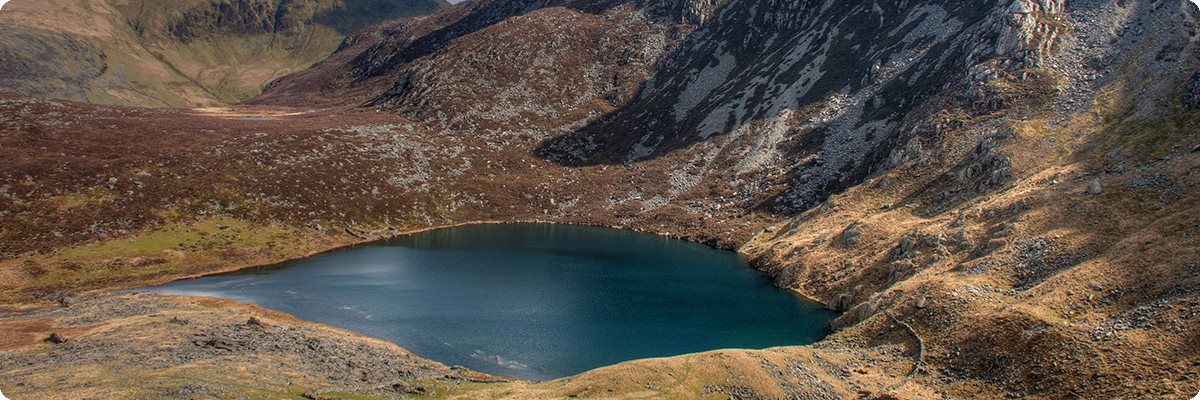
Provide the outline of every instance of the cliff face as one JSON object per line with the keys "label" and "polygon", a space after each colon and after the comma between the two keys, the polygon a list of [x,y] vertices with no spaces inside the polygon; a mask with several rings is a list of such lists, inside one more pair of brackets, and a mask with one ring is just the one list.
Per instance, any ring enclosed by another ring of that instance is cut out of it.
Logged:
{"label": "cliff face", "polygon": [[989,2],[946,3],[938,2],[805,2],[739,1],[721,9],[706,27],[690,37],[664,62],[633,103],[574,132],[546,143],[542,155],[569,165],[604,163],[632,163],[683,149],[708,148],[706,156],[696,158],[694,166],[734,163],[733,175],[774,176],[771,181],[789,188],[761,206],[783,213],[812,207],[830,193],[847,188],[879,168],[881,158],[929,111],[925,105],[940,94],[969,92],[996,70],[1011,72],[1030,67],[1053,40],[1053,15],[1026,28],[1024,15],[1010,12],[1015,5]]}
{"label": "cliff face", "polygon": [[224,0],[155,1],[65,0],[41,2],[16,0],[7,5],[0,17],[0,50],[7,68],[0,72],[0,89],[35,95],[93,102],[155,106],[197,106],[235,103],[257,95],[269,80],[300,70],[328,56],[344,36],[361,27],[389,19],[428,13],[449,5],[439,0],[384,1],[378,0]]}

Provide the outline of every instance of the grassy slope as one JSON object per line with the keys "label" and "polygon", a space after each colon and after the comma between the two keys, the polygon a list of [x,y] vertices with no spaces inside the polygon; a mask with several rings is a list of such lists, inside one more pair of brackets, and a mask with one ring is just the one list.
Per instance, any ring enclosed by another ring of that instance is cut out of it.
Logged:
{"label": "grassy slope", "polygon": [[[445,3],[414,1],[377,10],[372,0],[349,1],[350,7],[343,10],[330,7],[343,1],[321,0],[292,3],[293,14],[286,28],[275,32],[242,33],[226,32],[214,27],[192,28],[198,30],[211,29],[210,33],[203,32],[194,41],[184,42],[168,34],[170,25],[186,12],[210,7],[210,0],[168,1],[65,0],[38,1],[17,0],[7,5],[0,19],[5,32],[0,35],[0,49],[6,50],[13,60],[31,67],[29,74],[0,76],[0,87],[30,94],[105,104],[123,104],[147,106],[208,106],[237,103],[257,95],[265,84],[276,78],[305,68],[329,55],[348,31],[384,19],[429,12]],[[365,15],[354,13],[375,10]]]}

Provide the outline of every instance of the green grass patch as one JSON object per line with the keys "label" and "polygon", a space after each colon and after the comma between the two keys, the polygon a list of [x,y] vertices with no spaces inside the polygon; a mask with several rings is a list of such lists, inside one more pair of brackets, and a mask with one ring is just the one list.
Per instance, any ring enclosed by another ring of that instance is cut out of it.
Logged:
{"label": "green grass patch", "polygon": [[[283,226],[254,224],[228,217],[216,217],[185,224],[170,224],[133,236],[91,244],[42,255],[33,255],[14,260],[18,268],[23,268],[35,277],[25,292],[43,293],[66,292],[99,288],[123,282],[152,279],[161,276],[195,271],[216,270],[219,266],[247,262],[247,251],[259,255],[283,255],[292,249],[281,245],[296,239],[298,233]],[[8,298],[16,297],[20,290],[12,289],[3,294]]]}

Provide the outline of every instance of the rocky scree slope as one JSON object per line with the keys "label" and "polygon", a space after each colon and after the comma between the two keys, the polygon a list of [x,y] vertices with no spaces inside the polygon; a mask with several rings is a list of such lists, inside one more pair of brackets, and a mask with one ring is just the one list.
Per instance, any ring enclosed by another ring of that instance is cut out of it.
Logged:
{"label": "rocky scree slope", "polygon": [[338,104],[364,104],[386,109],[402,109],[440,127],[503,123],[528,120],[570,120],[566,117],[552,118],[552,113],[584,113],[621,104],[649,77],[661,54],[705,19],[714,6],[688,1],[562,1],[492,0],[469,2],[421,20],[386,23],[350,36],[331,58],[306,71],[274,81],[253,104],[297,105],[315,101]]}
{"label": "rocky scree slope", "polygon": [[[776,2],[747,0],[726,2],[692,1],[600,1],[578,2],[482,1],[440,13],[424,20],[378,26],[349,38],[333,57],[307,71],[281,78],[252,104],[358,104],[392,112],[450,134],[521,137],[542,140],[537,155],[565,166],[620,165],[649,172],[670,171],[665,184],[644,188],[648,209],[684,200],[694,192],[751,210],[785,215],[814,206],[830,194],[849,188],[876,170],[897,144],[911,134],[914,121],[934,113],[933,98],[942,93],[970,93],[982,113],[996,107],[975,84],[997,69],[1020,72],[1038,67],[1053,45],[1053,38],[1067,29],[1053,3],[828,2]],[[1028,72],[1022,85],[1045,88],[1045,76]],[[648,161],[669,155],[666,170]]]}
{"label": "rocky scree slope", "polygon": [[[1075,1],[1032,4],[1017,1],[1008,9],[1013,32],[1035,40],[997,38],[999,43],[1022,43],[1024,56],[1001,56],[967,69],[961,79],[911,113],[864,182],[769,230],[744,248],[782,286],[794,288],[847,312],[834,325],[842,331],[833,338],[862,341],[900,329],[920,337],[919,370],[904,384],[887,390],[895,397],[1108,397],[1137,398],[1194,396],[1200,365],[1196,346],[1200,331],[1195,315],[1200,299],[1200,273],[1195,235],[1200,227],[1197,170],[1200,165],[1200,116],[1190,101],[1195,91],[1197,9],[1188,2]],[[1020,22],[1027,10],[1042,10],[1030,25]]]}
{"label": "rocky scree slope", "polygon": [[175,1],[153,0],[14,0],[6,5],[0,19],[0,90],[97,103],[149,106],[205,106],[235,103],[257,95],[267,82],[282,75],[300,70],[328,56],[345,36],[363,26],[398,17],[422,15],[449,6],[443,0],[197,0]]}

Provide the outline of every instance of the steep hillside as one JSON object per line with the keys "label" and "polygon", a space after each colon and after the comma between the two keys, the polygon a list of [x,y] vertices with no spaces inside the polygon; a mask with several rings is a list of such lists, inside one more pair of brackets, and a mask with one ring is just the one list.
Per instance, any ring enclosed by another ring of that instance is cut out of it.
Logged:
{"label": "steep hillside", "polygon": [[631,164],[672,154],[666,186],[644,188],[664,206],[691,193],[726,197],[755,210],[785,215],[814,206],[830,194],[844,190],[878,169],[892,148],[912,134],[916,122],[935,113],[946,92],[958,94],[957,102],[974,102],[980,114],[1002,106],[982,84],[998,71],[1022,77],[1012,85],[1022,99],[1045,98],[1054,78],[1036,71],[1066,27],[1054,4],[1028,3],[900,3],[806,2],[783,4],[749,1],[726,3],[689,0],[647,2],[597,1],[524,2],[495,0],[479,2],[421,21],[376,27],[353,37],[333,56],[313,69],[275,81],[254,104],[357,104],[396,112],[421,124],[463,135],[524,135],[546,140],[536,154],[565,166]]}
{"label": "steep hillside", "polygon": [[[577,102],[559,111],[555,92],[525,91],[549,78],[561,83],[595,70],[571,58],[530,58],[557,48],[499,41],[488,46],[498,63],[426,69],[495,30],[535,32],[534,22],[514,17],[459,37],[435,53],[374,63],[396,72],[389,90],[365,92],[365,104],[468,136],[527,131],[544,138],[535,153],[564,167],[611,166],[660,177],[637,191],[646,212],[681,205],[698,214],[732,205],[751,215],[771,214],[786,220],[743,248],[781,284],[849,312],[836,325],[847,330],[834,342],[873,347],[872,337],[909,334],[920,339],[913,374],[882,391],[913,398],[993,396],[1100,397],[1191,396],[1197,373],[1195,307],[1200,298],[1195,240],[1198,149],[1197,9],[1186,1],[1018,1],[990,2],[809,2],[731,1],[679,22],[645,75],[642,65],[599,56],[588,60],[612,69],[600,76],[648,78],[616,96],[583,85],[555,86],[583,98],[612,100],[608,104]],[[281,81],[339,76],[349,84],[372,76],[364,60],[383,60],[377,46],[361,45],[327,65]],[[590,394],[573,385],[530,388],[532,394]],[[572,12],[581,7],[565,1],[524,15]],[[599,372],[581,380],[591,387],[611,387]],[[493,82],[482,89],[456,84],[455,80]],[[532,75],[548,61],[553,78]],[[374,40],[391,40],[385,31]]]}
{"label": "steep hillside", "polygon": [[152,106],[205,106],[235,103],[257,95],[269,80],[303,69],[329,55],[345,36],[363,26],[393,18],[425,14],[449,5],[441,0],[305,0],[295,1],[255,0],[198,0],[176,1],[150,0],[15,0],[5,5],[0,21],[0,90],[98,103]]}

